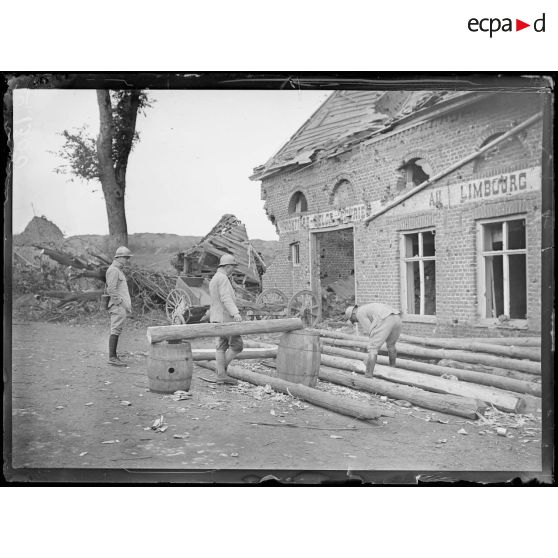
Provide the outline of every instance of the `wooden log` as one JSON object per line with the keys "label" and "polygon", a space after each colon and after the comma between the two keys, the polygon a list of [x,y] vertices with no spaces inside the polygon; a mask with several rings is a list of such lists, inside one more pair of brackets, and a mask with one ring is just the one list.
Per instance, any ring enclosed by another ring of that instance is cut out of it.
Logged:
{"label": "wooden log", "polygon": [[[521,412],[525,406],[525,397],[519,398],[508,392],[490,389],[485,385],[475,385],[471,383],[466,384],[440,378],[432,378],[439,381],[440,385],[427,387],[428,382],[416,386],[429,391],[439,391],[440,386],[446,390],[441,392],[485,401],[508,412]],[[322,348],[321,364],[363,373],[365,366],[363,359],[368,355],[356,351],[352,351],[358,360],[352,359],[341,358],[332,364],[331,355],[324,354],[328,350],[326,344]],[[382,366],[378,363],[375,370],[375,377],[380,375],[376,372],[380,370],[389,376],[390,372],[403,368],[400,363],[404,362],[403,366],[415,365],[420,367],[422,373],[431,367],[444,368],[424,363],[418,363],[404,359],[397,359],[398,368]],[[537,396],[540,386],[531,382],[528,386],[521,386],[530,391],[520,392]],[[459,377],[456,370],[449,368],[445,372]],[[269,346],[274,346],[267,343],[248,341],[248,343]],[[410,379],[421,381],[423,374],[417,374],[418,376]],[[387,364],[387,358],[379,356],[377,361],[384,360]],[[385,377],[386,380],[395,381],[390,377]],[[408,385],[415,385],[404,381]],[[435,386],[439,389],[431,389]],[[400,370],[401,373],[407,370]]]}
{"label": "wooden log", "polygon": [[[425,359],[449,359],[478,364],[482,364],[526,372],[527,373],[541,375],[541,367],[540,363],[527,360],[515,359],[486,354],[476,353],[454,350],[425,348],[403,343],[397,343],[397,350],[398,354],[403,354]],[[356,347],[367,348],[367,341],[363,341],[358,338],[354,339],[339,339],[323,337],[325,343],[335,346]],[[385,353],[385,349],[381,349],[381,352]]]}
{"label": "wooden log", "polygon": [[454,395],[434,393],[417,388],[374,378],[370,379],[341,371],[321,365],[319,376],[321,380],[362,390],[394,399],[407,401],[416,406],[443,413],[475,420],[487,407],[481,402],[472,398],[468,398]]}
{"label": "wooden log", "polygon": [[268,343],[260,341],[256,341],[249,339],[243,339],[244,346],[250,348],[276,348],[278,347],[278,343]]}
{"label": "wooden log", "polygon": [[[541,338],[540,337],[503,337],[471,338],[465,338],[469,341],[492,344],[497,343],[521,347],[541,347]],[[317,331],[321,336],[339,339],[354,339],[366,341],[369,339],[365,336],[360,336],[355,333],[350,333],[332,330],[322,329],[313,329],[310,331]],[[464,339],[462,338],[436,338],[439,339]],[[403,341],[406,335],[402,334],[401,338]]]}
{"label": "wooden log", "polygon": [[[258,385],[264,385],[269,384],[274,390],[297,397],[312,404],[335,412],[362,420],[369,420],[376,419],[382,416],[394,416],[393,412],[381,409],[380,407],[340,397],[306,386],[289,382],[266,375],[252,372],[231,364],[226,371],[232,378]],[[215,371],[215,364],[201,361],[196,364]]]}
{"label": "wooden log", "polygon": [[498,337],[476,338],[467,338],[473,341],[484,343],[490,343],[492,344],[497,343],[505,345],[510,345],[518,347],[541,347],[541,337],[540,336],[536,337]]}
{"label": "wooden log", "polygon": [[[430,391],[474,398],[493,405],[497,408],[506,412],[519,413],[525,408],[525,400],[510,393],[485,386],[480,386],[463,382],[448,380],[419,373],[376,364],[374,375],[378,378],[413,386]],[[328,355],[322,355],[321,362],[325,365],[336,368],[348,370],[363,374],[365,370],[365,363],[359,360],[349,359]]]}
{"label": "wooden log", "polygon": [[507,377],[522,381],[529,382],[540,383],[541,377],[526,373],[502,368],[487,366],[485,365],[461,362],[448,359],[440,359],[437,365],[447,367],[475,371],[489,375]]}
{"label": "wooden log", "polygon": [[518,347],[499,344],[492,344],[464,339],[453,338],[443,339],[428,338],[402,334],[399,340],[411,344],[431,346],[440,348],[465,350],[473,352],[488,353],[499,355],[512,358],[527,359],[540,362],[541,358],[540,348],[524,347]]}
{"label": "wooden log", "polygon": [[[396,363],[398,368],[420,372],[435,376],[441,376],[445,374],[450,374],[457,377],[459,380],[481,385],[485,385],[519,393],[535,395],[540,397],[541,393],[541,384],[531,381],[527,382],[499,376],[495,376],[480,372],[457,369],[445,366],[436,365],[399,358]],[[324,345],[322,347],[322,353],[330,355],[339,356],[365,361],[367,358],[367,354],[362,352]],[[390,360],[384,356],[378,356],[377,364],[388,365]]]}
{"label": "wooden log", "polygon": [[189,339],[204,337],[232,336],[236,335],[266,333],[293,331],[304,328],[301,318],[287,318],[285,319],[216,323],[178,325],[158,326],[147,327],[147,338],[150,343],[156,343],[168,340]]}
{"label": "wooden log", "polygon": [[[277,347],[273,348],[246,348],[234,358],[236,359],[260,359],[275,358],[277,355]],[[194,349],[192,353],[194,361],[215,360],[215,349]]]}

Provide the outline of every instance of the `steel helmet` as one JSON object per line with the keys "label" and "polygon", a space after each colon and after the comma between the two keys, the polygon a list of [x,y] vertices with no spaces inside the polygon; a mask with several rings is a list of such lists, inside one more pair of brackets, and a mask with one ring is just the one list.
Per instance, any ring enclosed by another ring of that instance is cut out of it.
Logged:
{"label": "steel helmet", "polygon": [[118,247],[115,253],[115,258],[122,257],[131,257],[132,253],[128,248],[124,246],[119,246],[121,247]]}
{"label": "steel helmet", "polygon": [[236,261],[234,256],[230,254],[224,254],[220,259],[219,267],[227,265],[238,265]]}
{"label": "steel helmet", "polygon": [[357,307],[356,305],[355,305],[347,307],[345,313],[345,318],[348,320],[350,320],[353,312]]}

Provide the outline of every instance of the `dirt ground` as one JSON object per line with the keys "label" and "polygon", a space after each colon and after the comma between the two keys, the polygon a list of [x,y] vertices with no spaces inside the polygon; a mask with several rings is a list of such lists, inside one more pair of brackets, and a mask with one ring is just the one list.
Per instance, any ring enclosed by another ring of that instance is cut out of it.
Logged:
{"label": "dirt ground", "polygon": [[[14,469],[170,469],[204,471],[211,470],[291,470],[304,478],[304,471],[323,472],[307,479],[327,478],[327,470],[356,471],[541,471],[541,435],[540,412],[526,416],[508,415],[499,417],[508,427],[508,436],[497,436],[495,425],[427,411],[423,409],[399,407],[391,401],[381,402],[378,396],[322,382],[317,387],[334,393],[384,406],[395,413],[395,417],[368,422],[359,421],[247,383],[234,387],[219,386],[201,380],[200,376],[212,376],[211,372],[196,365],[189,398],[180,401],[149,391],[147,375],[148,347],[144,324],[130,323],[121,338],[119,350],[128,365],[126,369],[107,365],[107,325],[100,321],[84,324],[56,324],[15,320],[12,330],[12,464]],[[167,429],[163,432],[153,431],[150,426],[162,415]],[[212,347],[215,341],[207,339],[194,343],[192,347]],[[246,366],[259,366],[253,362],[244,361]]]}

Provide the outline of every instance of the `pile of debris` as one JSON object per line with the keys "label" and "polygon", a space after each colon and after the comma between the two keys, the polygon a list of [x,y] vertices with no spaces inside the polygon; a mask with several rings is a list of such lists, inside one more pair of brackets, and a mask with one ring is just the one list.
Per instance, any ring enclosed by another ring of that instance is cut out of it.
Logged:
{"label": "pile of debris", "polygon": [[[66,238],[57,226],[44,216],[33,218],[22,234],[14,236],[13,257],[13,276],[14,310],[31,318],[52,321],[75,318],[82,315],[96,313],[99,309],[99,298],[104,291],[106,270],[113,260],[97,247],[82,238]],[[142,313],[162,308],[169,293],[175,286],[176,276],[144,269],[132,268],[128,281],[134,309]]]}
{"label": "pile of debris", "polygon": [[266,269],[266,265],[261,255],[253,246],[249,240],[244,224],[232,214],[225,214],[206,236],[201,239],[199,243],[186,251],[179,252],[171,262],[179,274],[192,277],[201,277],[209,279],[213,276],[217,269],[221,256],[225,254],[232,254],[238,263],[233,275],[234,282],[250,292],[258,294],[261,289],[261,278]]}
{"label": "pile of debris", "polygon": [[346,308],[351,305],[355,305],[355,280],[354,275],[339,279],[323,288],[322,289],[322,317],[325,319],[337,317],[343,315]]}
{"label": "pile of debris", "polygon": [[108,259],[98,249],[78,239],[65,239],[61,230],[44,216],[34,216],[21,235],[13,235],[13,252],[12,285],[14,312],[26,315],[31,318],[38,318],[50,321],[96,312],[98,308],[98,298],[103,286],[96,273],[89,275],[76,274],[76,270],[95,270],[101,265],[107,265]]}

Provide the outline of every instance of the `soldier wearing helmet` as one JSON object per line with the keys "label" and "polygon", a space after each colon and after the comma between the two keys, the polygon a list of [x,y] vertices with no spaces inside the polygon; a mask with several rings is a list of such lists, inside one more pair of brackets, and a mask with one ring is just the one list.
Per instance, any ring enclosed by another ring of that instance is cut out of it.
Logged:
{"label": "soldier wearing helmet", "polygon": [[365,375],[370,378],[372,378],[379,350],[385,342],[387,346],[388,357],[390,366],[394,367],[396,363],[396,343],[401,333],[401,320],[399,311],[385,304],[379,303],[371,303],[361,306],[349,306],[345,312],[345,317],[351,324],[358,323],[363,333],[369,337],[368,350],[368,356]]}
{"label": "soldier wearing helmet", "polygon": [[[210,321],[214,323],[235,322],[243,321],[236,303],[235,293],[230,278],[237,263],[233,255],[224,254],[220,260],[219,266],[209,285],[209,291],[211,300],[210,307]],[[225,336],[217,338],[216,353],[217,383],[236,385],[236,380],[227,375],[227,368],[230,363],[244,348],[241,336]]]}
{"label": "soldier wearing helmet", "polygon": [[106,292],[109,296],[108,310],[110,317],[109,358],[108,363],[115,366],[127,366],[117,355],[117,348],[119,337],[122,331],[123,325],[126,318],[132,313],[131,300],[127,283],[126,277],[123,271],[129,264],[132,253],[126,246],[121,246],[116,250],[113,262],[106,272]]}

